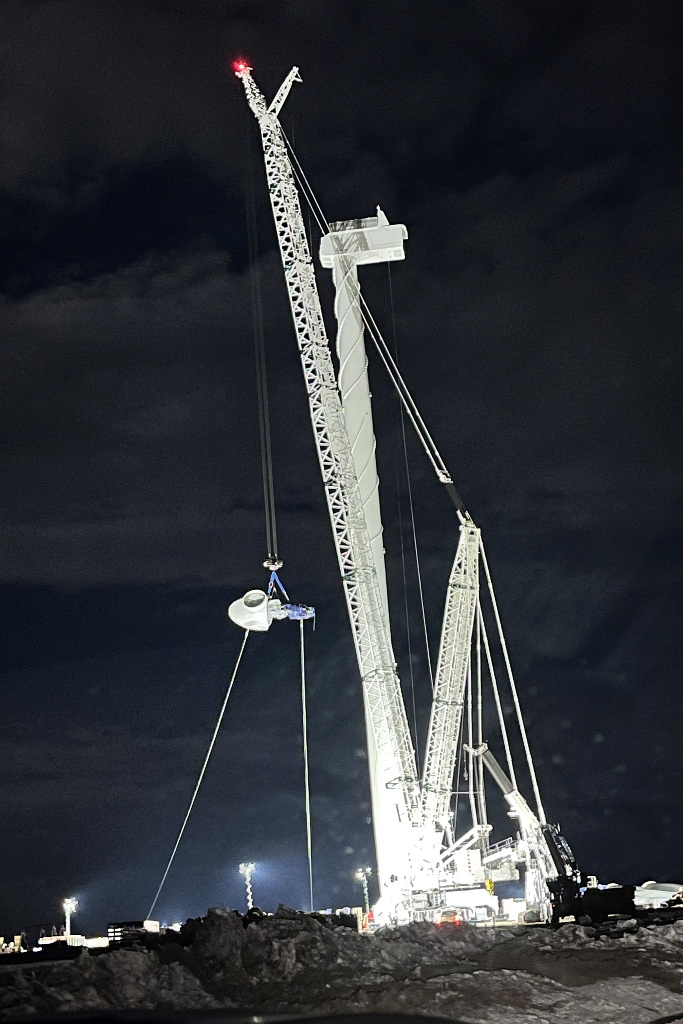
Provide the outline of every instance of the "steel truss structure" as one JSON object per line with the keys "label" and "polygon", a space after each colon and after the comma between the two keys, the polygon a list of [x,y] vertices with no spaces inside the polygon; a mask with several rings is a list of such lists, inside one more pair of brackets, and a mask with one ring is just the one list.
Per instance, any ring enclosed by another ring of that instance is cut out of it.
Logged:
{"label": "steel truss structure", "polygon": [[[549,896],[546,881],[556,869],[548,852],[543,813],[521,715],[519,720],[538,808],[535,814],[518,791],[480,602],[479,567],[483,557],[486,579],[491,584],[479,531],[467,513],[459,510],[460,536],[448,585],[422,779],[418,779],[415,756],[391,642],[379,514],[374,511],[375,479],[363,491],[358,481],[375,455],[367,384],[356,263],[402,258],[395,245],[382,241],[382,231],[391,229],[379,210],[377,218],[335,225],[323,243],[323,262],[334,269],[338,310],[342,310],[338,348],[343,375],[347,354],[357,367],[350,385],[336,379],[292,166],[278,115],[294,81],[300,81],[297,67],[292,69],[269,106],[255,83],[245,61],[234,65],[260,129],[270,198],[309,404],[309,409],[362,683],[365,708],[380,898],[375,909],[383,924],[438,917],[443,908],[463,906],[465,889],[491,896],[494,867],[525,862],[528,896],[542,918],[548,914]],[[483,741],[480,708],[477,729],[472,722],[473,685],[481,695],[481,654],[482,644],[497,703],[510,777],[506,776]],[[466,707],[468,711],[468,747],[471,824],[470,832],[456,840],[451,810],[454,775]],[[484,766],[499,787],[519,825],[518,838],[489,848],[484,787]],[[519,706],[492,589],[491,596],[517,711]],[[463,879],[462,858],[474,850],[477,855],[471,877]],[[351,412],[348,403],[360,395],[365,404]],[[451,483],[447,472],[436,470],[442,482]],[[476,655],[471,656],[476,625]],[[370,537],[368,516],[374,524]]]}

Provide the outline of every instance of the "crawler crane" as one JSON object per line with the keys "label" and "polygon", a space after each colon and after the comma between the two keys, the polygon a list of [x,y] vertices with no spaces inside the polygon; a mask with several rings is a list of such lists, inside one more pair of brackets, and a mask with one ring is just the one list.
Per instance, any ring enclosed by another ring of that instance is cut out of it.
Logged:
{"label": "crawler crane", "polygon": [[[278,116],[293,83],[300,80],[297,67],[292,69],[269,105],[260,91],[245,60],[233,65],[261,131],[267,180],[322,476],[363,689],[379,893],[374,913],[377,924],[398,924],[416,920],[437,920],[448,912],[466,914],[498,912],[492,883],[523,877],[526,913],[545,921],[574,905],[582,881],[571,851],[555,826],[546,822],[480,532],[459,498],[449,474],[370,316],[365,312],[358,282],[358,265],[402,259],[406,228],[389,223],[379,207],[375,217],[326,225],[320,253],[322,264],[332,270],[336,293],[338,376],[333,364],[302,215],[294,168]],[[459,538],[448,585],[422,775],[418,777],[417,764],[392,647],[364,329],[370,322],[384,361],[440,481],[454,499],[459,525]],[[519,790],[480,598],[480,572],[488,590],[535,803],[534,811]],[[484,778],[489,776],[497,784],[517,825],[515,837],[491,846]],[[482,684],[485,674],[493,689],[507,762],[507,775],[489,750],[483,734]],[[469,828],[458,837],[451,804],[459,750],[467,764]]]}

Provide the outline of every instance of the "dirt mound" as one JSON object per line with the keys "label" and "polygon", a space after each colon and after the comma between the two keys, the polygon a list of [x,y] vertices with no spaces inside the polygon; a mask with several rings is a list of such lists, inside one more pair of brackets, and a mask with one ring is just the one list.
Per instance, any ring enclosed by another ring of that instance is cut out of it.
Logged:
{"label": "dirt mound", "polygon": [[66,1011],[98,1011],[114,1009],[184,1010],[235,1006],[256,1013],[322,1013],[372,1010],[379,1012],[411,1011],[498,1024],[520,1024],[525,1021],[617,1022],[651,1022],[666,1015],[683,1014],[683,919],[645,926],[635,919],[616,921],[597,928],[569,924],[556,931],[544,927],[480,929],[463,925],[413,925],[368,936],[312,916],[281,908],[277,915],[245,918],[233,910],[211,909],[204,918],[188,921],[177,938],[152,949],[119,949],[66,962],[0,966],[0,1017],[15,1018]]}

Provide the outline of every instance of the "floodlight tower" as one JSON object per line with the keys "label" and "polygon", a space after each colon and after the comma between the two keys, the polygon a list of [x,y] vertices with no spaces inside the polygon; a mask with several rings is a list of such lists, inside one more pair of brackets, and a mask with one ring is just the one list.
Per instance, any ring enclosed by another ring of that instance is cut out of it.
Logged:
{"label": "floodlight tower", "polygon": [[365,915],[369,915],[370,909],[368,879],[372,873],[370,866],[362,868],[358,868],[354,875],[355,880],[361,883],[363,890]]}
{"label": "floodlight tower", "polygon": [[239,872],[245,878],[247,908],[250,910],[254,907],[253,898],[253,893],[251,881],[256,865],[252,862],[244,862],[239,865]]}
{"label": "floodlight tower", "polygon": [[74,897],[70,897],[63,900],[63,908],[65,916],[65,936],[68,938],[71,934],[71,916],[77,911],[78,905],[78,900]]}

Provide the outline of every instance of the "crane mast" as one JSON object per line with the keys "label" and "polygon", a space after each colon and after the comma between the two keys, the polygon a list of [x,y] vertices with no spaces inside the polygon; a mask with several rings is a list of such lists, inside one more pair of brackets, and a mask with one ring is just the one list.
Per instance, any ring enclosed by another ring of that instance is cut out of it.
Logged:
{"label": "crane mast", "polygon": [[384,798],[373,806],[380,894],[399,919],[408,919],[412,870],[410,833],[419,813],[419,788],[415,758],[382,599],[328,341],[296,186],[284,136],[277,116],[293,82],[300,81],[297,68],[292,69],[269,107],[254,82],[249,67],[242,63],[234,69],[244,85],[249,105],[257,120],[261,134],[269,192],[308,397],[311,418],[363,688],[366,711],[375,741],[375,757],[369,768],[380,784],[372,787],[373,793],[384,790]]}

